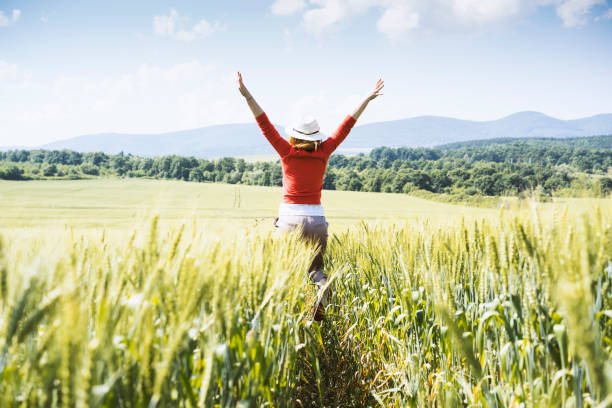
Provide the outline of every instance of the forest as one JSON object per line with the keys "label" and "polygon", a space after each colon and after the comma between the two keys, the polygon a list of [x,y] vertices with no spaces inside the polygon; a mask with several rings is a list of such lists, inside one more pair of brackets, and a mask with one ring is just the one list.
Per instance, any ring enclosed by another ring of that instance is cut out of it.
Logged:
{"label": "forest", "polygon": [[[459,198],[473,196],[514,196],[536,192],[541,196],[605,196],[612,192],[612,136],[597,136],[588,138],[559,140],[535,139],[477,141],[431,148],[375,148],[370,153],[353,156],[331,155],[324,180],[323,189],[399,193],[426,193],[445,194]],[[280,161],[247,162],[243,159],[228,157],[213,159],[177,156],[166,156],[151,158],[134,156],[130,154],[83,153],[67,150],[14,150],[0,153],[0,179],[11,180],[44,179],[75,179],[99,177],[132,177],[271,186],[280,186],[282,178]]]}

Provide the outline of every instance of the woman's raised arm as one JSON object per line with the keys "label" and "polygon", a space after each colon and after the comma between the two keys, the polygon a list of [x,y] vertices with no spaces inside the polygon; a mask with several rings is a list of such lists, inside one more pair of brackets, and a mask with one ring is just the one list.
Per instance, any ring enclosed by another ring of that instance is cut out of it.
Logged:
{"label": "woman's raised arm", "polygon": [[280,135],[274,126],[269,120],[267,116],[259,106],[243,83],[241,73],[238,71],[238,87],[240,92],[245,98],[262,132],[266,138],[281,157],[281,158],[290,152],[290,144],[284,139]]}
{"label": "woman's raised arm", "polygon": [[263,111],[245,86],[243,82],[242,77],[240,72],[238,72],[238,87],[241,94],[246,99],[247,103],[253,114],[256,117],[260,116],[263,112]]}
{"label": "woman's raised arm", "polygon": [[381,91],[384,87],[384,81],[381,79],[379,79],[374,89],[365,99],[358,107],[351,116],[356,120],[358,119],[365,109],[370,101],[374,99],[378,96],[382,95]]}
{"label": "woman's raised arm", "polygon": [[348,135],[357,120],[365,109],[369,102],[378,96],[382,95],[381,91],[385,85],[382,79],[379,79],[374,89],[357,108],[351,115],[346,118],[335,132],[324,142],[323,147],[330,154],[340,145]]}

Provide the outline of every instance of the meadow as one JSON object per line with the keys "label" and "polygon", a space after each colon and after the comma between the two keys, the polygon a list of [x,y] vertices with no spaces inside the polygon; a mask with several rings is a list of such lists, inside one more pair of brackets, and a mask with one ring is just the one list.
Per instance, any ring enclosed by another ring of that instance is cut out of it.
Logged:
{"label": "meadow", "polygon": [[292,237],[275,237],[270,230],[280,195],[279,188],[146,180],[103,180],[0,182],[0,406],[105,407],[164,406],[241,407],[431,406],[446,407],[604,407],[612,405],[612,201],[575,199],[549,203],[510,201],[498,209],[469,208],[394,194],[325,191],[323,198],[332,233],[326,260],[333,297],[323,324],[310,321],[315,294],[304,273],[314,250]]}
{"label": "meadow", "polygon": [[[206,227],[225,226],[229,223],[234,227],[251,227],[262,223],[268,230],[276,214],[281,195],[281,187],[271,187],[138,179],[97,179],[93,180],[76,180],[0,182],[0,194],[2,213],[0,228],[38,227],[42,225],[49,227],[124,229],[133,228],[154,215],[158,215],[161,223],[173,225],[179,222],[194,221]],[[443,204],[405,195],[385,193],[368,193],[341,191],[325,191],[326,214],[332,228],[349,226],[362,221],[381,221],[452,218],[457,216],[478,217],[498,214],[495,210]]]}

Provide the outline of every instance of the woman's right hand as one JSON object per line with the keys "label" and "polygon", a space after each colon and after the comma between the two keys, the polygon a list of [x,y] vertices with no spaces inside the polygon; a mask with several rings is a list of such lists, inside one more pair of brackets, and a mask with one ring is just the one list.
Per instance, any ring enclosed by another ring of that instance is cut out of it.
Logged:
{"label": "woman's right hand", "polygon": [[240,72],[237,72],[238,78],[238,88],[243,97],[248,98],[250,95],[249,91],[248,91],[243,82],[242,77]]}
{"label": "woman's right hand", "polygon": [[242,77],[240,72],[237,72],[238,81],[238,87],[239,91],[246,101],[253,114],[256,118],[261,115],[263,111],[257,103],[243,83]]}

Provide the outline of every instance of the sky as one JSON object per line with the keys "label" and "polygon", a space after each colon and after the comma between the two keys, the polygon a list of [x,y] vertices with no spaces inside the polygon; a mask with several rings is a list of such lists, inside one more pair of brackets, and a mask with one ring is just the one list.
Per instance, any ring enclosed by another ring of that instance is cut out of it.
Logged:
{"label": "sky", "polygon": [[81,135],[109,132],[134,133],[159,133],[227,123],[246,123],[254,119],[236,88],[236,71],[241,70],[246,85],[274,123],[284,125],[307,113],[318,118],[323,132],[330,132],[357,106],[381,76],[386,81],[385,94],[372,102],[360,119],[360,124],[426,115],[437,115],[473,120],[494,120],[519,111],[534,110],[565,120],[612,112],[612,0],[309,0],[91,1],[0,0],[0,146],[33,146]]}

